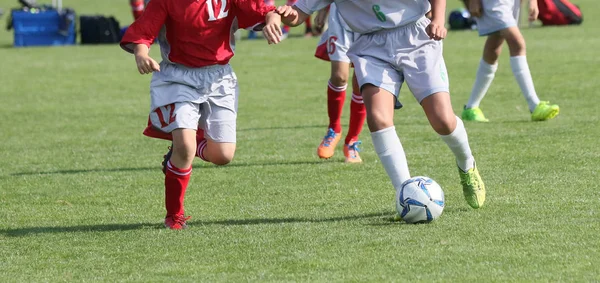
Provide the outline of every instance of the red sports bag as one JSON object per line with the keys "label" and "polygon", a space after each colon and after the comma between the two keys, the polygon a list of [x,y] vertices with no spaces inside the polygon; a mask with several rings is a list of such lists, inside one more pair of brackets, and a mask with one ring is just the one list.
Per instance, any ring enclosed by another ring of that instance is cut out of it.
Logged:
{"label": "red sports bag", "polygon": [[539,14],[539,20],[545,25],[560,25],[581,24],[583,20],[583,16],[579,7],[571,3],[567,0],[538,0]]}

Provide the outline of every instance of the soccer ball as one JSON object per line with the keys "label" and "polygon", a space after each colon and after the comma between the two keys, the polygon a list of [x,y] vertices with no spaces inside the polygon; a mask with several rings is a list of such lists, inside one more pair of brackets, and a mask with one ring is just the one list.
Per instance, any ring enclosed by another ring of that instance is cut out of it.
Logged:
{"label": "soccer ball", "polygon": [[443,211],[445,204],[444,193],[439,184],[430,178],[422,176],[418,176],[405,181],[397,191],[396,196],[396,208],[401,218],[408,223],[428,223],[440,217]]}

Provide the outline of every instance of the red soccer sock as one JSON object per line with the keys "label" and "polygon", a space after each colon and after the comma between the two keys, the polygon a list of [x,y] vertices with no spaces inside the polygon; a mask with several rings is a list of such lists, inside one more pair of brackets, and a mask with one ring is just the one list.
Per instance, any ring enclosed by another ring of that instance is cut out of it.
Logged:
{"label": "red soccer sock", "polygon": [[327,93],[328,97],[327,101],[329,121],[329,128],[331,128],[337,133],[341,133],[341,119],[342,111],[344,104],[346,93],[346,85],[339,87],[334,86],[329,80]]}
{"label": "red soccer sock", "polygon": [[185,169],[180,169],[172,165],[169,160],[167,163],[167,168],[165,176],[165,204],[167,212],[167,216],[174,215],[184,215],[184,198],[191,174],[192,170],[192,167]]}
{"label": "red soccer sock", "polygon": [[197,148],[196,155],[194,156],[198,157],[204,161],[209,162],[205,156],[204,153],[205,149],[207,145],[207,141],[204,136],[204,131],[198,127],[196,135]]}
{"label": "red soccer sock", "polygon": [[307,17],[305,21],[305,26],[306,24],[307,29],[311,29],[312,28],[311,17],[310,15],[309,17]]}
{"label": "red soccer sock", "polygon": [[130,1],[130,3],[131,6],[134,19],[138,19],[143,13],[144,9],[144,1],[142,0],[134,0]]}
{"label": "red soccer sock", "polygon": [[361,94],[353,93],[352,96],[350,111],[350,118],[349,127],[347,135],[345,139],[345,144],[349,144],[350,141],[358,141],[358,137],[363,127],[366,116],[366,111]]}

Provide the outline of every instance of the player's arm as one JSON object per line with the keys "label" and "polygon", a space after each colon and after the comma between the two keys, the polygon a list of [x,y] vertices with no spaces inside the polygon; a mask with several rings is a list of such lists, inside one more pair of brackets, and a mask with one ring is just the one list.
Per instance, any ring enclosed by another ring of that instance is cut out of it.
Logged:
{"label": "player's arm", "polygon": [[237,11],[236,16],[238,19],[238,24],[239,28],[250,29],[257,31],[261,31],[262,30],[269,44],[275,44],[281,41],[282,34],[280,26],[281,24],[281,16],[275,11],[275,7],[266,5],[262,0],[259,1],[255,0],[239,0],[235,3]]}
{"label": "player's arm", "polygon": [[441,40],[445,38],[447,33],[445,26],[445,20],[446,0],[430,0],[431,4],[431,22],[426,30],[431,39],[437,40]]}
{"label": "player's arm", "polygon": [[329,6],[326,7],[318,11],[314,21],[316,26],[319,28],[323,28],[327,19],[329,12]]}
{"label": "player's arm", "polygon": [[121,41],[120,46],[126,51],[134,54],[138,70],[142,74],[147,74],[155,71],[159,71],[159,66],[157,62],[149,56],[149,50],[150,46],[154,41],[161,28],[164,24],[168,15],[165,0],[154,0],[149,3],[141,17],[132,24],[127,30]]}
{"label": "player's arm", "polygon": [[277,8],[277,12],[282,18],[282,22],[288,26],[295,27],[305,22],[305,21],[310,15],[297,8],[296,6],[289,6],[281,6]]}
{"label": "player's arm", "polygon": [[304,23],[307,18],[314,12],[326,7],[333,3],[333,0],[298,0],[294,6],[281,6],[277,8],[277,12],[282,16],[282,22],[287,25],[294,27]]}
{"label": "player's arm", "polygon": [[482,0],[464,0],[465,5],[472,17],[481,17],[482,13]]}
{"label": "player's arm", "polygon": [[535,21],[538,18],[539,14],[539,9],[537,0],[529,0],[529,13],[528,20],[531,22]]}

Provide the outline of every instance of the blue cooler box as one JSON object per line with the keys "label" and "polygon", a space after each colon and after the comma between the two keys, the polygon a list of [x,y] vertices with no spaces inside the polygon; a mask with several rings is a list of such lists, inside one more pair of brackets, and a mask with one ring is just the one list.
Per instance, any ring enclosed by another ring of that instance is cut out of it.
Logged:
{"label": "blue cooler box", "polygon": [[68,17],[60,14],[57,10],[51,9],[47,10],[40,10],[34,13],[28,11],[16,10],[12,10],[12,17],[14,33],[14,47],[37,46],[66,45],[74,45],[76,42],[76,38],[74,14],[70,15],[70,20],[67,20]]}

